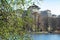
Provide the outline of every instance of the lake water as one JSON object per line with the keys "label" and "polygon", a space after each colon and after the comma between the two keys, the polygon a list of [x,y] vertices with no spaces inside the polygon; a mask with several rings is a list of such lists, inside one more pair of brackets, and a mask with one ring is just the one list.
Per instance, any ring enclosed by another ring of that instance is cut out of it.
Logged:
{"label": "lake water", "polygon": [[[60,34],[31,34],[31,36],[30,37],[34,40],[60,40]],[[20,36],[16,36],[14,37],[10,37],[9,40],[15,40],[13,39],[18,40],[19,40]],[[26,34],[25,37],[27,37]],[[2,40],[1,37],[0,40]],[[15,39],[15,37],[16,37],[16,38]]]}
{"label": "lake water", "polygon": [[33,40],[60,40],[60,35],[58,34],[33,34],[32,36]]}

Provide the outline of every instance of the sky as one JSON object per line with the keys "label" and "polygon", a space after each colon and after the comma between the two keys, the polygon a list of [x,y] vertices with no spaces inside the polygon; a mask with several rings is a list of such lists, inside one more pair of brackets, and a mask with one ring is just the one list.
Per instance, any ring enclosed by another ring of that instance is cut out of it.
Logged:
{"label": "sky", "polygon": [[39,10],[43,11],[44,10],[48,10],[46,9],[51,10],[52,15],[53,14],[60,15],[60,0],[42,0],[40,3],[39,0],[33,0],[35,3],[36,4],[42,9]]}
{"label": "sky", "polygon": [[[47,9],[51,10],[52,15],[53,14],[60,15],[60,0],[43,0],[39,5],[37,2],[37,4],[41,9],[39,10],[47,10]],[[36,0],[36,1],[37,1],[38,0]]]}

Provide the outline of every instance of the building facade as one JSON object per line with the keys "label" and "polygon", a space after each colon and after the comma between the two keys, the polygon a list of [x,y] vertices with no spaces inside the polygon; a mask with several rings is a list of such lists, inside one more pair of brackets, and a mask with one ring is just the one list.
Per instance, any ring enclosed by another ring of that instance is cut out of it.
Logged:
{"label": "building facade", "polygon": [[[36,5],[34,3],[31,7],[30,5],[28,9],[30,11],[30,15],[29,16],[33,19],[32,26],[31,27],[33,32],[46,31],[54,31],[59,28],[60,28],[60,25],[59,26],[60,21],[58,20],[60,20],[60,16],[57,17],[56,15],[52,15],[50,10],[39,11],[40,9],[41,8]],[[57,27],[58,25],[59,27]],[[29,29],[28,28],[28,30],[29,30]]]}

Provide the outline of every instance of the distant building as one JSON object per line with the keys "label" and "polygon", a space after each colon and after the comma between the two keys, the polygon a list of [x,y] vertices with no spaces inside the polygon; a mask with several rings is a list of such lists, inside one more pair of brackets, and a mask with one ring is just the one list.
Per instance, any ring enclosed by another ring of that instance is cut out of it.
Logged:
{"label": "distant building", "polygon": [[31,7],[30,5],[28,9],[33,13],[34,12],[39,12],[40,7],[39,7],[33,3],[33,5]]}
{"label": "distant building", "polygon": [[58,17],[54,14],[53,13],[52,18],[55,18]]}
{"label": "distant building", "polygon": [[[30,25],[31,27],[30,28],[29,27],[27,28],[30,31],[30,29],[35,32],[37,32],[37,31],[48,31],[48,30],[52,31],[52,30],[56,30],[56,28],[58,29],[58,28],[60,28],[59,22],[60,23],[60,19],[57,18],[60,18],[60,15],[57,17],[55,14],[51,14],[51,11],[50,10],[39,11],[39,9],[41,8],[34,4],[31,6],[28,7],[28,10],[25,10],[24,13],[22,14],[22,17],[25,17],[27,14],[26,13],[29,10],[30,11],[30,14],[29,15],[33,20],[32,26]],[[56,27],[57,25],[58,27]],[[55,28],[56,27],[56,28]],[[49,29],[50,28],[50,29]]]}
{"label": "distant building", "polygon": [[57,25],[56,29],[59,30],[60,30],[60,15],[58,15],[56,19],[56,27]]}
{"label": "distant building", "polygon": [[52,17],[51,11],[49,10],[43,10],[45,11],[41,11],[40,15],[41,15],[42,22],[42,26],[44,29],[42,30],[47,31],[48,30],[47,27],[48,29],[50,22],[49,24],[50,17]]}
{"label": "distant building", "polygon": [[60,15],[58,15],[58,18],[60,18]]}
{"label": "distant building", "polygon": [[49,10],[43,10],[45,11],[41,11],[41,16],[44,17],[51,17],[52,15],[51,16],[51,11]]}
{"label": "distant building", "polygon": [[[37,31],[37,28],[40,29],[41,25],[41,18],[39,9],[41,9],[36,5],[34,4],[27,9],[31,11],[31,16],[33,19],[33,25],[35,28],[36,29],[32,31]],[[39,31],[40,30],[38,30],[38,31]]]}
{"label": "distant building", "polygon": [[[30,15],[33,19],[34,23],[32,24],[35,25],[35,29],[36,29],[38,28],[40,32],[40,29],[42,31],[46,31],[46,29],[49,30],[47,28],[49,24],[48,23],[48,17],[52,17],[51,11],[49,10],[39,11],[40,8],[36,5],[34,4],[27,9],[31,11],[31,15]],[[35,30],[35,31],[36,31],[36,30]]]}

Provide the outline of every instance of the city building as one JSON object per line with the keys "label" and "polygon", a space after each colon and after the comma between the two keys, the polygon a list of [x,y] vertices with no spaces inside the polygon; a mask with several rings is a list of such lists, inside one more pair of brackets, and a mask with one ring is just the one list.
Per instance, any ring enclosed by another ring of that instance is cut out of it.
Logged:
{"label": "city building", "polygon": [[[59,20],[60,16],[57,17],[55,14],[51,14],[51,11],[49,10],[39,11],[40,9],[41,8],[34,4],[30,6],[29,6],[27,10],[25,11],[24,12],[23,17],[26,16],[26,13],[29,9],[30,13],[29,15],[33,20],[32,25],[30,29],[29,28],[28,26],[28,30],[32,30],[33,32],[46,31],[50,31],[48,32],[52,31],[50,32],[57,30],[59,28],[60,30],[60,24],[59,26],[60,22],[60,18]],[[57,26],[58,26],[58,27],[57,28]]]}
{"label": "city building", "polygon": [[36,5],[34,4],[27,9],[31,11],[31,16],[33,20],[33,29],[34,27],[33,31],[37,31],[37,27],[39,29],[38,32],[40,30],[41,22],[41,18],[39,9],[41,9]]}

